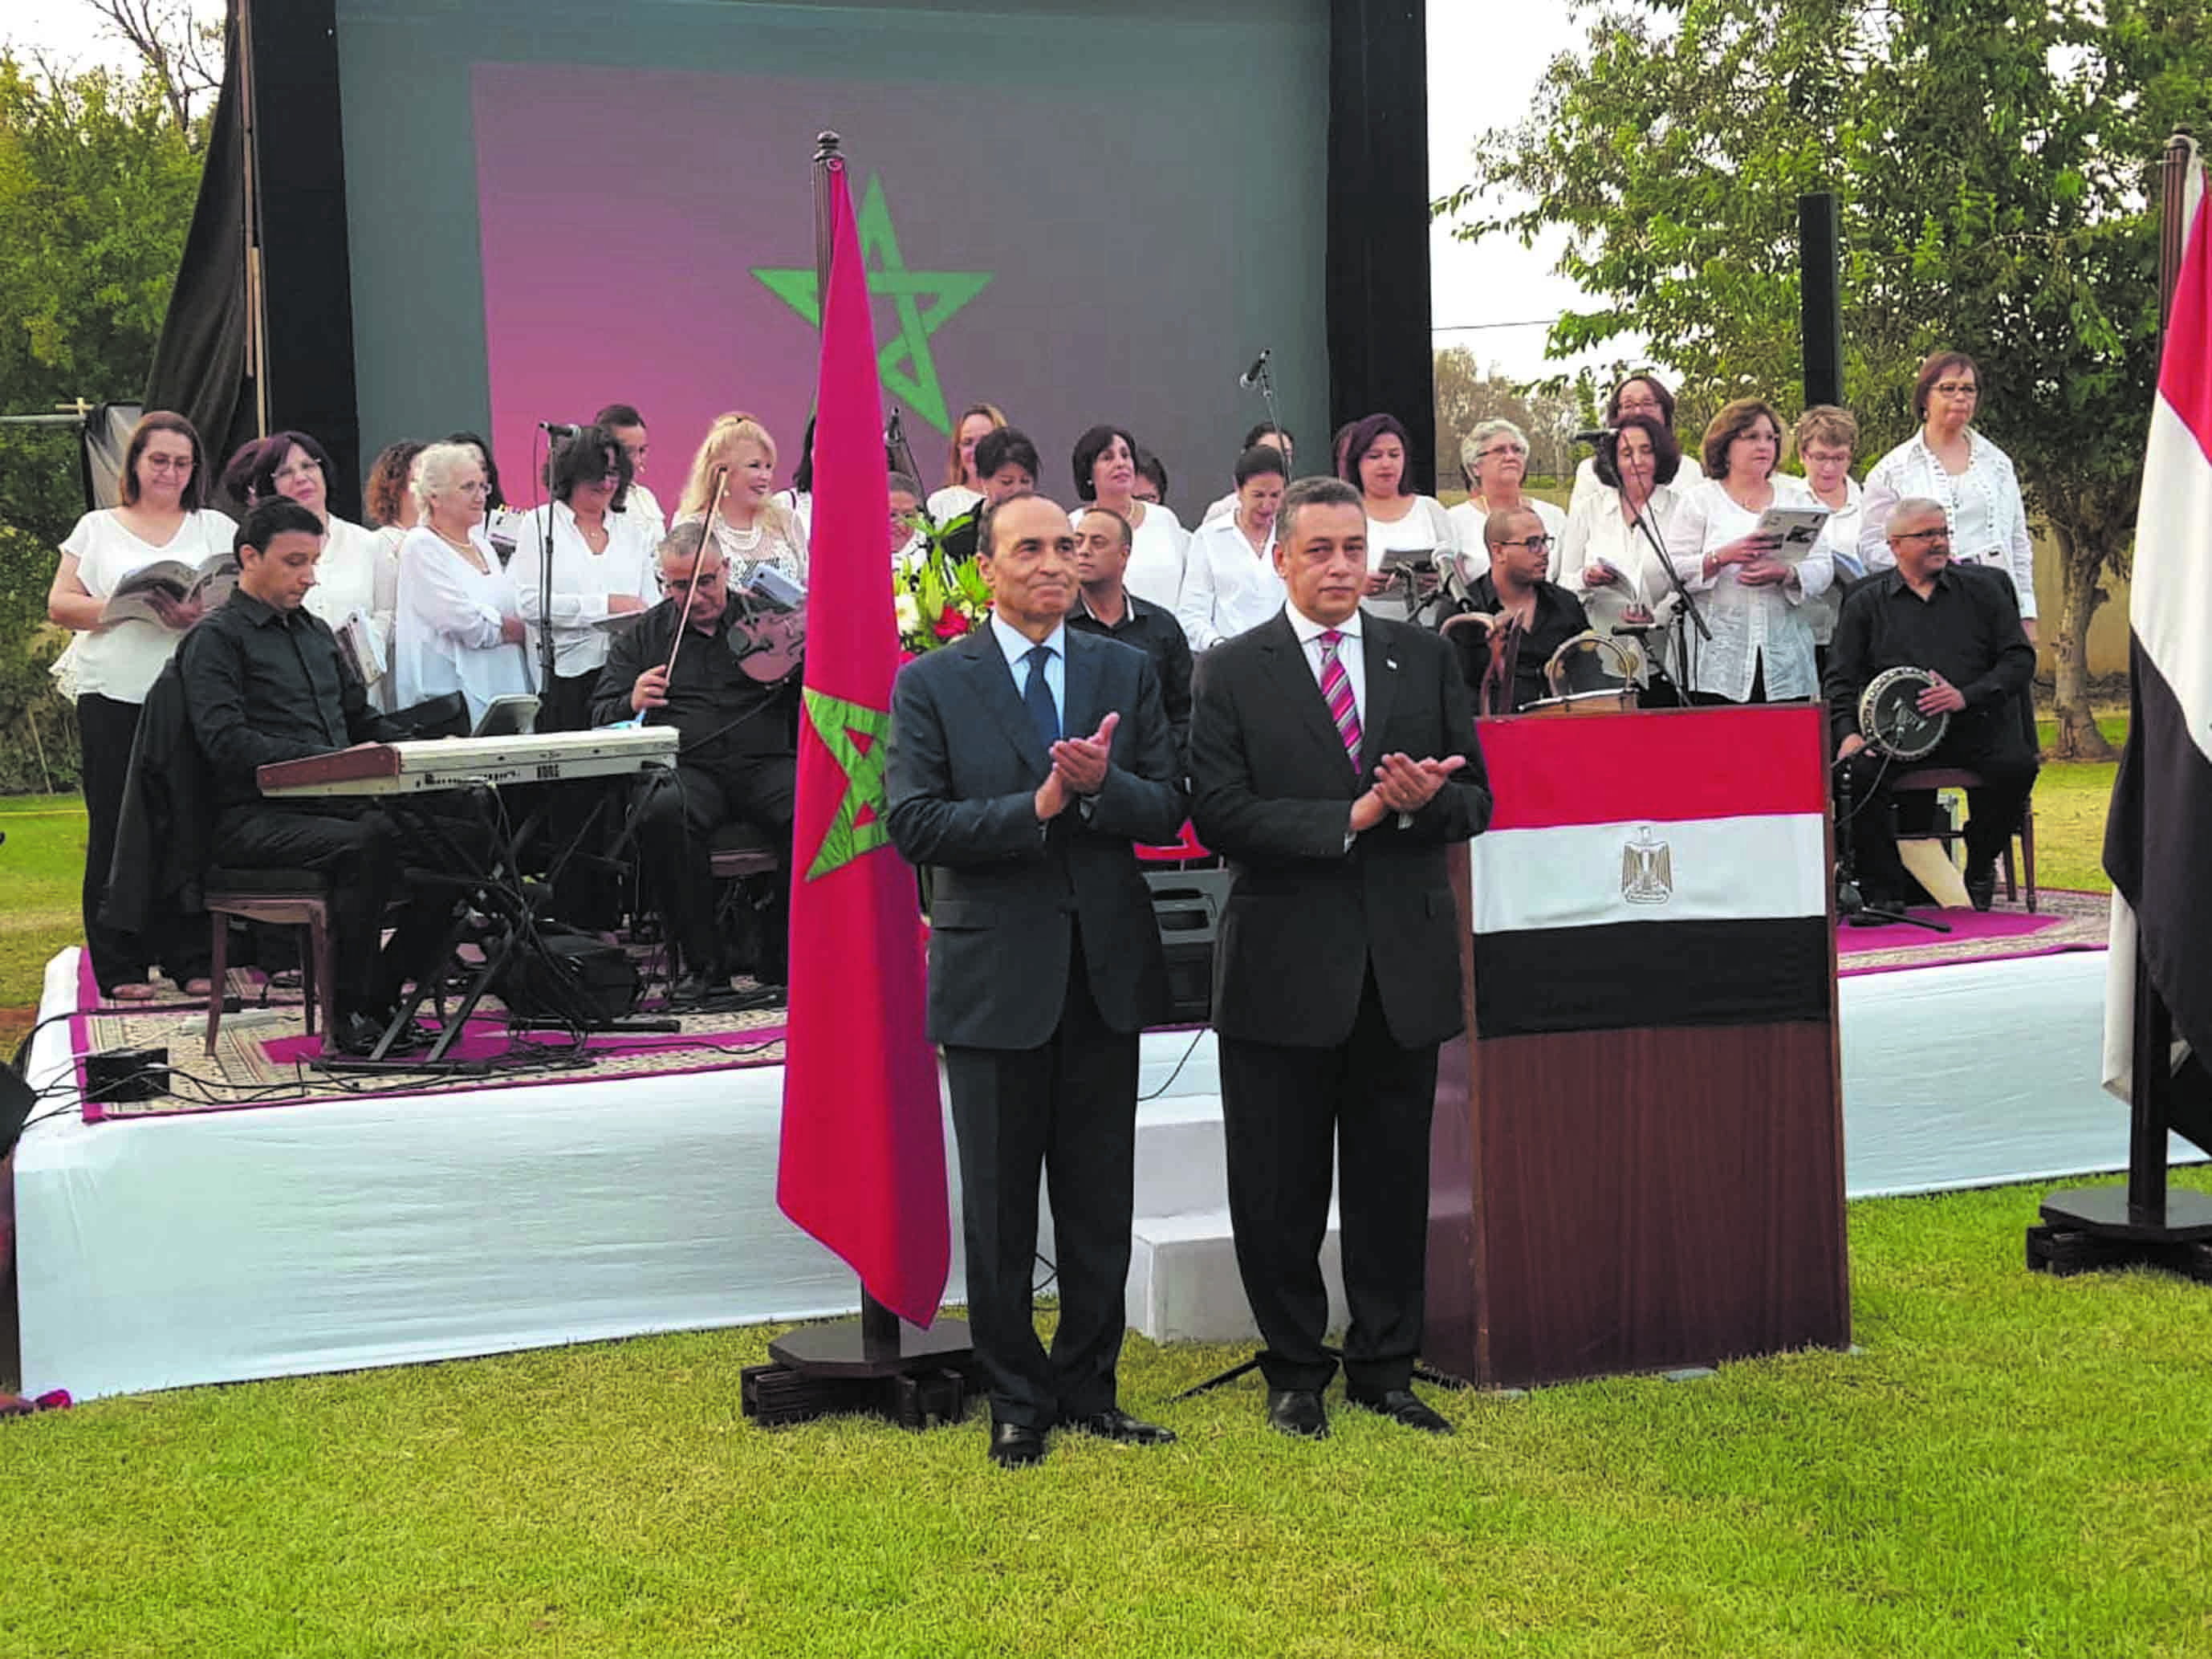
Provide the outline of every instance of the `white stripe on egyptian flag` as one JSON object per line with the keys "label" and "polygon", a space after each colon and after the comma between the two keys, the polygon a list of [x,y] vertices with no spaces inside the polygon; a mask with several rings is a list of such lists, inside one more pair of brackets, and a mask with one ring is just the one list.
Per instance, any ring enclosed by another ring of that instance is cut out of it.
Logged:
{"label": "white stripe on egyptian flag", "polygon": [[1826,817],[1825,716],[1818,705],[1782,705],[1666,714],[1486,720],[1480,739],[1497,805],[1491,826],[1473,848],[1476,1024],[1481,1038],[1597,1030],[1762,1024],[1828,1018],[1832,955]]}
{"label": "white stripe on egyptian flag", "polygon": [[2131,579],[2131,720],[2108,816],[2103,863],[2115,886],[2102,1072],[2106,1088],[2125,1098],[2130,1085],[2136,943],[2138,939],[2153,981],[2172,1013],[2176,1038],[2212,1054],[2212,216],[2203,213],[2204,170],[2194,153],[2187,168],[2183,263],[2170,312],[2143,471]]}

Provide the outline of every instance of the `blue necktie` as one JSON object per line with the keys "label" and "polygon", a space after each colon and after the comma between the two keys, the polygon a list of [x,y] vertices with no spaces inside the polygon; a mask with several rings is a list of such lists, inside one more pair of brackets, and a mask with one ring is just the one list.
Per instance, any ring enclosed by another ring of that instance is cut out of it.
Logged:
{"label": "blue necktie", "polygon": [[1061,736],[1059,714],[1046,677],[1046,668],[1054,653],[1049,647],[1042,645],[1032,647],[1024,656],[1030,667],[1023,694],[1042,746],[1048,751]]}

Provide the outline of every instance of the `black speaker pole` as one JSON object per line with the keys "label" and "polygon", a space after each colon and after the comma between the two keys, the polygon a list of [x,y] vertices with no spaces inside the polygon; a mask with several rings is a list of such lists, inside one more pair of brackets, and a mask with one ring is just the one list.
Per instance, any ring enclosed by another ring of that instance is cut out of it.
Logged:
{"label": "black speaker pole", "polygon": [[1839,260],[1839,216],[1838,198],[1832,192],[1815,192],[1799,197],[1799,220],[1803,405],[1844,404]]}

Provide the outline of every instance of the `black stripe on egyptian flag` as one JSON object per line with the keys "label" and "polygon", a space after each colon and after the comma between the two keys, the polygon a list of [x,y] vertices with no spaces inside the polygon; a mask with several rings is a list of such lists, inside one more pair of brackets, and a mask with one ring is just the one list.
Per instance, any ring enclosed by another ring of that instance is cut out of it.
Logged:
{"label": "black stripe on egyptian flag", "polygon": [[2133,701],[2130,732],[2112,798],[2104,858],[2106,871],[2135,913],[2142,951],[2179,1036],[2201,1054],[2212,1054],[2212,763],[2191,737],[2188,716],[2157,664],[2138,640],[2131,640]]}
{"label": "black stripe on egyptian flag", "polygon": [[1832,935],[1825,915],[1780,919],[1635,922],[1580,927],[1521,930],[1475,935],[1474,962],[1477,1026],[1481,1038],[1638,1028],[1756,1024],[1829,1019]]}

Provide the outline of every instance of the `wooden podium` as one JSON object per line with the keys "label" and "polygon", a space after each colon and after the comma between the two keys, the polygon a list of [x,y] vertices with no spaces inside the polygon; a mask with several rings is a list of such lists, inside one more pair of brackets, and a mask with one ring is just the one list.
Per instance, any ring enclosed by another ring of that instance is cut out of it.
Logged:
{"label": "wooden podium", "polygon": [[1828,773],[1822,711],[1803,705],[1621,714],[1569,721],[1483,720],[1480,728],[1498,807],[1492,834],[1455,854],[1452,878],[1462,914],[1468,1034],[1442,1053],[1433,1127],[1424,1360],[1437,1370],[1489,1388],[1699,1366],[1733,1358],[1850,1342]]}

